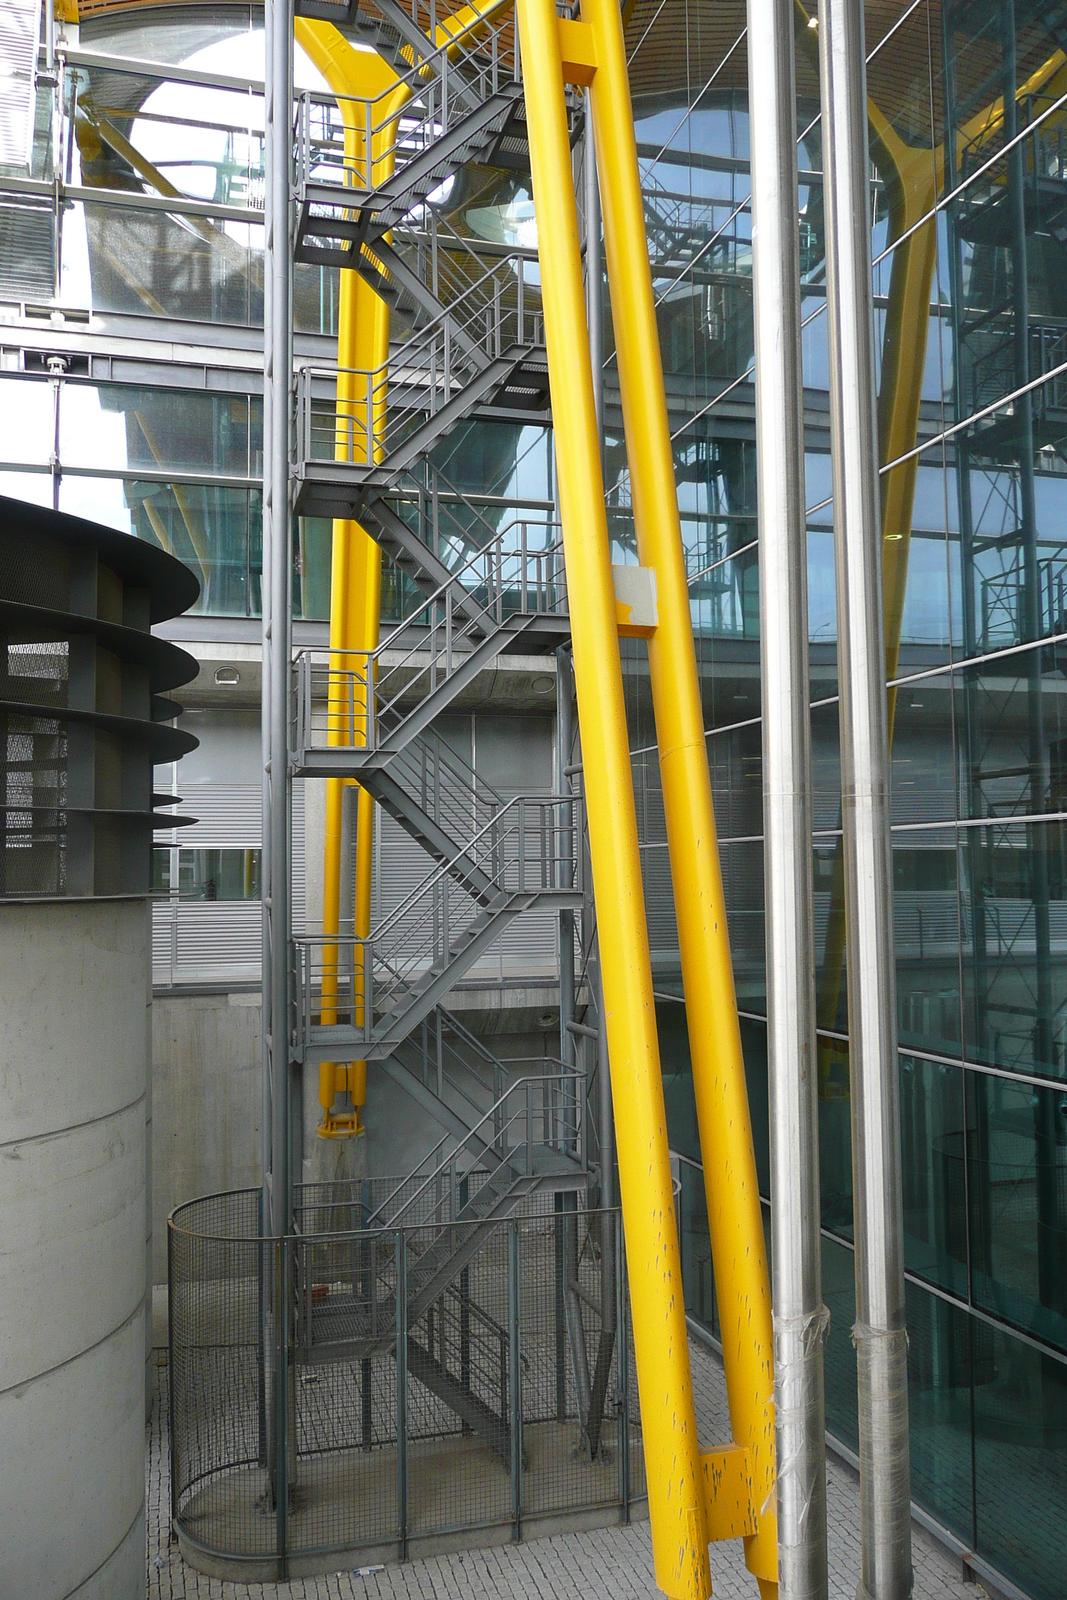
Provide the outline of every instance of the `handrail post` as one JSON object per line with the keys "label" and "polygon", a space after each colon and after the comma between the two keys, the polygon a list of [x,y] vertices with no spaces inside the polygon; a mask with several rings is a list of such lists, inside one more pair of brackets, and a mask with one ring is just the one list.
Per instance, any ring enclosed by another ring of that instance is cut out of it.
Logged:
{"label": "handrail post", "polygon": [[373,1028],[374,983],[373,972],[374,948],[371,939],[362,939],[364,994],[363,1017],[363,1040],[365,1044],[370,1042]]}
{"label": "handrail post", "polygon": [[510,1448],[514,1531],[515,1541],[521,1541],[523,1508],[522,1485],[522,1395],[521,1390],[520,1275],[519,1223],[513,1219],[508,1222],[508,1273],[510,1360]]}
{"label": "handrail post", "polygon": [[520,797],[518,803],[518,892],[523,893],[526,885],[525,862],[526,847],[525,812],[525,804],[524,799]]}
{"label": "handrail post", "polygon": [[407,1559],[408,1532],[407,1405],[407,1290],[406,1234],[402,1227],[396,1231],[396,1298],[395,1302],[397,1398],[396,1408],[397,1536],[398,1560]]}

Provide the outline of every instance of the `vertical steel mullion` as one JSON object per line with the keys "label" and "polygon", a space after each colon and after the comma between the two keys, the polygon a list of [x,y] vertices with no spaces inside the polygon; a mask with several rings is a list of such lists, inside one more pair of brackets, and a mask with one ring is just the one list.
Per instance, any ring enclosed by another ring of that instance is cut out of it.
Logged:
{"label": "vertical steel mullion", "polygon": [[515,1219],[508,1222],[508,1274],[510,1361],[510,1445],[514,1536],[516,1542],[521,1542],[523,1509],[522,1496],[522,1459],[523,1453],[522,1430],[521,1343],[520,1334],[520,1269],[519,1224]]}
{"label": "vertical steel mullion", "polygon": [[406,1237],[404,1229],[398,1229],[396,1235],[396,1354],[397,1394],[396,1419],[397,1445],[397,1535],[398,1557],[401,1561],[407,1559],[408,1543],[407,1388],[407,1282]]}
{"label": "vertical steel mullion", "polygon": [[819,0],[835,564],[837,611],[853,1172],[858,1390],[861,1550],[860,1592],[872,1600],[903,1600],[912,1590],[910,1482],[899,1084],[889,825],[889,769],[876,412],[864,11],[849,0]]}
{"label": "vertical steel mullion", "polygon": [[566,1422],[566,1350],[567,1346],[565,1292],[565,1269],[563,1195],[557,1192],[554,1196],[554,1220],[553,1227],[554,1249],[555,1306],[554,1310],[555,1358],[556,1420],[560,1423]]}
{"label": "vertical steel mullion", "polygon": [[749,51],[764,66],[750,78],[758,508],[759,512],[764,851],[766,885],[774,1350],[777,1451],[778,1580],[782,1600],[824,1600],[828,1593],[823,1341],[828,1315],[822,1301],[815,1008],[806,528],[805,515],[794,21],[790,0],[748,0]]}
{"label": "vertical steel mullion", "polygon": [[279,1237],[275,1240],[276,1262],[275,1331],[275,1374],[274,1481],[276,1553],[281,1574],[287,1577],[288,1518],[289,1514],[289,1449],[288,1406],[289,1402],[288,1345],[288,1240]]}

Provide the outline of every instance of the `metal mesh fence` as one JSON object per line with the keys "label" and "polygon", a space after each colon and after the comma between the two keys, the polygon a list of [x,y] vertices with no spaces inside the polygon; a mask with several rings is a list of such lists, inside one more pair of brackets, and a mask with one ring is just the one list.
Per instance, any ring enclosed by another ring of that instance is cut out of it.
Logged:
{"label": "metal mesh fence", "polygon": [[173,1518],[183,1541],[217,1557],[280,1564],[287,1556],[360,1552],[387,1558],[473,1531],[558,1526],[577,1515],[626,1516],[645,1490],[618,1213],[583,1210],[579,1194],[532,1193],[509,1216],[393,1229],[359,1227],[396,1185],[383,1180],[303,1190],[297,1206],[298,1232],[286,1240],[262,1239],[259,1191],[213,1196],[176,1210],[169,1228],[171,1325]]}

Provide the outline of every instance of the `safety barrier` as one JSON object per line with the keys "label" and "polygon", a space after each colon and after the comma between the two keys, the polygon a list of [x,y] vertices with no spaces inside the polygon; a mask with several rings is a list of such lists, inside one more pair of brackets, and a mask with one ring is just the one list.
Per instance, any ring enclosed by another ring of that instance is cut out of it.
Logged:
{"label": "safety barrier", "polygon": [[[488,1540],[629,1517],[646,1492],[618,1212],[579,1211],[577,1195],[533,1196],[509,1219],[377,1229],[359,1227],[396,1187],[390,1179],[305,1190],[298,1207],[298,1232],[284,1240],[262,1236],[260,1191],[249,1190],[201,1198],[175,1210],[169,1222],[172,1517],[184,1554],[197,1566],[248,1577],[286,1574],[290,1562],[394,1559],[481,1531]],[[418,1198],[405,1214],[418,1220],[428,1207]],[[589,1380],[609,1358],[607,1384]],[[472,1196],[486,1175],[470,1173]]]}

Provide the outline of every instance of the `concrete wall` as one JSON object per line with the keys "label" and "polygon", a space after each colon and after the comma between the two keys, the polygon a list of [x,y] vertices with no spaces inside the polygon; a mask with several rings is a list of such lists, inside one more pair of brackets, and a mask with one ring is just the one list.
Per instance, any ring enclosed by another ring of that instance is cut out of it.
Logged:
{"label": "concrete wall", "polygon": [[253,1186],[260,1183],[261,1071],[261,1001],[259,992],[157,996],[153,1005],[153,1283],[167,1282],[167,1216],[176,1205],[205,1194]]}
{"label": "concrete wall", "polygon": [[146,1206],[146,989],[149,925],[145,900],[0,904],[0,1239],[0,1594],[26,1600],[140,1600],[144,1593],[144,1323]]}
{"label": "concrete wall", "polygon": [[[257,1185],[260,1181],[260,997],[257,991],[244,993],[156,996],[153,1008],[153,1284],[165,1285],[167,1279],[166,1220],[174,1206],[203,1194]],[[317,1141],[313,1130],[319,1119],[316,1070],[310,1069],[305,1103],[305,1181],[322,1181],[341,1176],[399,1175],[411,1169],[441,1137],[441,1127],[371,1063],[365,1116],[367,1134],[347,1150],[348,1141]],[[536,1014],[528,1006],[500,1009],[501,994],[477,994],[486,1009],[459,1013],[472,1032],[493,1034],[486,1042],[500,1059],[559,1053],[555,1019],[539,1032],[530,1031]],[[508,1017],[525,1020],[526,1031],[504,1031]],[[519,998],[544,1004],[544,997],[523,993]],[[161,1319],[155,1337],[162,1343],[166,1332]]]}

